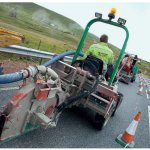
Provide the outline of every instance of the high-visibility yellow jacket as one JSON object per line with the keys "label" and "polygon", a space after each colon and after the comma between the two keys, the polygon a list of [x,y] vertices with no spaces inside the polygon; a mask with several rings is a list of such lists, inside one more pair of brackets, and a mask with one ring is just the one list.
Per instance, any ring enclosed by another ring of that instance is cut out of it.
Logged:
{"label": "high-visibility yellow jacket", "polygon": [[113,51],[109,48],[107,43],[101,42],[100,43],[91,45],[90,47],[85,54],[85,57],[87,57],[87,55],[91,55],[96,57],[102,60],[104,64],[104,68],[106,71],[107,67],[107,64],[112,63],[113,63],[114,60]]}

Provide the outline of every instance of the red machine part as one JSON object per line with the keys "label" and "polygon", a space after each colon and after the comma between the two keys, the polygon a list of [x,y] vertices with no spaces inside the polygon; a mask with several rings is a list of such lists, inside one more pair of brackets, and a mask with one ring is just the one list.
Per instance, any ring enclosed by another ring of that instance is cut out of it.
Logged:
{"label": "red machine part", "polygon": [[121,63],[119,68],[121,68],[124,64],[125,66],[123,68],[123,72],[124,70],[127,74],[128,75],[130,73],[131,69],[132,61],[129,57],[125,57],[125,59],[124,57]]}
{"label": "red machine part", "polygon": [[46,100],[48,96],[50,89],[50,88],[46,82],[45,84],[42,80],[40,83],[39,79],[36,83],[36,85],[34,93],[35,96],[38,101]]}
{"label": "red machine part", "polygon": [[16,92],[15,95],[12,96],[10,102],[12,105],[17,106],[18,106],[19,103],[26,95],[27,97],[27,93]]}
{"label": "red machine part", "polygon": [[52,113],[54,109],[53,105],[50,105],[47,109],[45,113],[46,116],[50,116]]}

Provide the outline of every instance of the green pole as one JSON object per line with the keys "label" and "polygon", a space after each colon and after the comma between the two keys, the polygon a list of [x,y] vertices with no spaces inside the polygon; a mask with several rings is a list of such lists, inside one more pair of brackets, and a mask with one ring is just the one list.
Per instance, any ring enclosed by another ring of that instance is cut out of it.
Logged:
{"label": "green pole", "polygon": [[79,54],[83,47],[84,42],[90,27],[93,23],[99,21],[99,19],[97,18],[92,20],[87,24],[87,25],[82,36],[77,48],[76,52],[73,58],[72,63],[76,60],[79,55]]}
{"label": "green pole", "polygon": [[119,66],[122,59],[122,57],[125,51],[129,37],[129,31],[128,30],[124,25],[123,28],[126,32],[126,36],[123,46],[121,50],[118,58],[115,65],[113,72],[109,81],[109,84],[107,85],[111,86],[115,77],[117,71]]}
{"label": "green pole", "polygon": [[118,27],[122,28],[124,29],[126,33],[126,37],[122,48],[120,52],[119,56],[115,65],[113,72],[109,81],[108,85],[111,86],[115,77],[117,70],[121,61],[123,55],[125,51],[126,47],[129,37],[129,33],[128,29],[124,26],[112,21],[100,18],[94,18],[96,19],[92,19],[87,25],[82,36],[78,46],[75,54],[73,58],[72,63],[76,60],[79,55],[80,51],[81,51],[86,37],[90,27],[93,23],[97,22],[101,22],[112,25]]}

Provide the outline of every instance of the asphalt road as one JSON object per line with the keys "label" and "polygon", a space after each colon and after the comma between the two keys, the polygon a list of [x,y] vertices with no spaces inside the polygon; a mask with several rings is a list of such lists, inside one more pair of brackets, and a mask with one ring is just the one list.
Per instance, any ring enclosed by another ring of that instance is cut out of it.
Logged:
{"label": "asphalt road", "polygon": [[[119,144],[115,142],[115,138],[120,134],[124,132],[131,122],[138,111],[142,111],[142,115],[135,135],[135,148],[150,148],[149,129],[148,104],[150,106],[150,98],[147,100],[146,95],[140,96],[135,93],[138,91],[138,81],[129,85],[120,83],[119,88],[120,92],[124,93],[124,98],[123,102],[118,110],[115,115],[108,123],[103,129],[102,131],[98,131],[93,128],[90,121],[90,117],[86,111],[80,109],[66,110],[60,118],[56,128],[47,129],[47,130],[42,129],[38,129],[26,134],[21,136],[18,138],[8,142],[1,145],[0,144],[0,148],[122,148]],[[9,99],[10,95],[15,91],[11,90],[10,92],[2,91],[0,93],[0,99]]]}

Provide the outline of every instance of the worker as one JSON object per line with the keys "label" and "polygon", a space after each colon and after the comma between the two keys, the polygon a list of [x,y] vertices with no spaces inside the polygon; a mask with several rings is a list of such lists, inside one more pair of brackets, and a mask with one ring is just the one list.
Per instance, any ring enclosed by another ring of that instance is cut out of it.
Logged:
{"label": "worker", "polygon": [[133,59],[132,66],[133,68],[134,66],[137,62],[138,60],[138,56],[136,54]]}
{"label": "worker", "polygon": [[139,56],[135,55],[132,62],[131,69],[131,73],[137,73],[138,71],[137,63],[138,61],[138,57]]}
{"label": "worker", "polygon": [[[125,56],[122,61],[119,67],[120,69],[121,67],[128,75],[131,71],[132,61],[132,57],[129,55],[127,56]],[[122,68],[122,67],[123,67],[124,68]]]}
{"label": "worker", "polygon": [[107,70],[107,66],[108,64],[112,64],[114,59],[113,55],[113,51],[108,47],[108,36],[104,34],[100,37],[100,43],[91,45],[89,49],[88,49],[86,53],[86,57],[89,55],[91,55],[103,61],[103,70],[104,74],[105,74]]}

